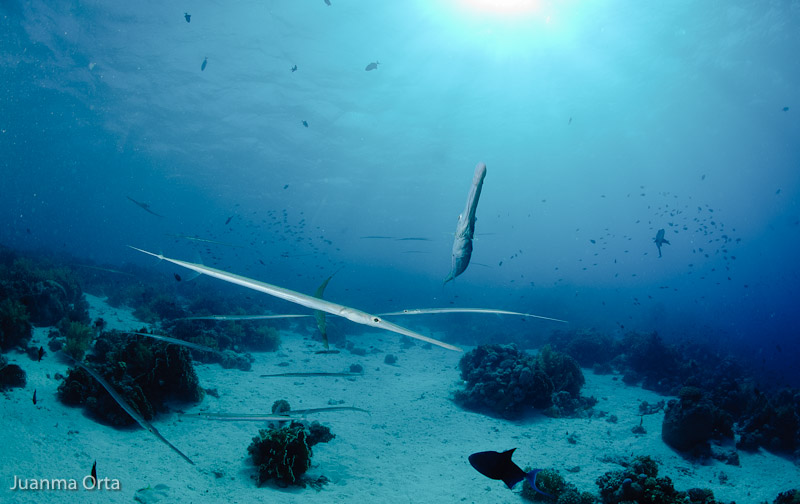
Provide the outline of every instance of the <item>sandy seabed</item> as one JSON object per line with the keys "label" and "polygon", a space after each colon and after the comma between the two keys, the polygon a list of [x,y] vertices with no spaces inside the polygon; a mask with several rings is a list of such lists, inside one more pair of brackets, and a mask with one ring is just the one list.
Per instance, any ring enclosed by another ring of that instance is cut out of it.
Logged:
{"label": "sandy seabed", "polygon": [[[554,468],[580,489],[598,493],[595,478],[621,466],[600,460],[648,454],[660,462],[659,475],[669,476],[677,488],[708,487],[719,501],[745,503],[772,502],[778,493],[800,485],[800,470],[792,462],[763,451],[753,454],[739,451],[740,467],[713,461],[705,466],[686,460],[663,443],[659,434],[663,413],[643,417],[647,435],[635,435],[630,430],[640,423],[639,401],[654,403],[668,397],[624,384],[613,375],[600,376],[584,369],[587,383],[581,393],[599,398],[597,409],[619,417],[615,424],[605,418],[553,419],[537,414],[516,423],[466,411],[451,402],[452,391],[459,387],[458,362],[462,354],[438,348],[402,348],[400,338],[386,332],[350,338],[357,346],[379,350],[362,357],[344,352],[319,356],[320,343],[292,332],[283,332],[280,351],[273,353],[255,353],[252,371],[226,370],[217,365],[195,364],[202,387],[218,390],[219,399],[208,394],[199,406],[173,405],[173,411],[161,414],[152,422],[166,438],[196,462],[193,467],[155,437],[137,426],[121,430],[97,423],[80,408],[67,407],[57,400],[57,373],[66,374],[67,364],[49,351],[40,363],[15,352],[6,356],[27,371],[27,387],[5,391],[0,401],[3,442],[0,448],[0,503],[157,502],[293,503],[298,502],[385,503],[452,502],[497,504],[526,502],[518,495],[521,485],[510,492],[502,482],[486,479],[471,467],[466,457],[475,451],[516,449],[513,460],[522,467]],[[270,413],[274,400],[287,399],[295,410],[339,404],[367,409],[369,413],[346,411],[321,413],[307,417],[330,426],[336,439],[315,446],[309,478],[327,477],[331,481],[320,490],[297,487],[282,488],[269,484],[258,487],[246,448],[263,424],[252,422],[223,422],[184,417],[178,412]],[[137,329],[144,326],[127,311],[109,307],[101,299],[88,295],[91,318],[104,317],[110,329]],[[76,479],[78,490],[10,490],[15,477],[26,479]],[[260,374],[316,371],[345,372],[355,362],[365,367],[362,377],[259,378]],[[96,459],[98,477],[119,481],[120,490],[84,490],[81,483]],[[36,328],[31,345],[47,347],[47,328]],[[386,352],[398,356],[395,366],[383,363]],[[37,391],[38,404],[32,403],[33,390]]]}

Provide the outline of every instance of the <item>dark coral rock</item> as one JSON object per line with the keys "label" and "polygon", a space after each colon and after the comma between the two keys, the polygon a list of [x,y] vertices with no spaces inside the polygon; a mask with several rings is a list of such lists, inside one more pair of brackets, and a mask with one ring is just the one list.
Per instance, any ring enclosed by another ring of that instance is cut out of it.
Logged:
{"label": "dark coral rock", "polygon": [[462,378],[465,382],[465,390],[457,391],[454,396],[456,402],[467,408],[486,412],[508,418],[517,417],[530,407],[547,408],[552,404],[551,397],[554,390],[553,383],[543,370],[539,369],[536,359],[528,354],[520,351],[513,345],[482,345],[465,354],[459,362]]}
{"label": "dark coral rock", "polygon": [[[602,370],[619,351],[610,335],[594,331],[574,330],[567,331],[557,330],[550,335],[549,342],[554,348],[571,356],[583,367],[599,366]],[[610,373],[612,369],[608,368],[608,373]]]}
{"label": "dark coral rock", "polygon": [[25,387],[26,383],[26,373],[21,367],[15,364],[9,364],[0,367],[0,390],[7,388],[18,388]]}
{"label": "dark coral rock", "polygon": [[791,453],[800,448],[800,391],[789,389],[782,389],[770,397],[762,393],[757,395],[739,423],[739,429],[741,437],[738,447],[747,450],[753,450],[760,446],[777,453]]}
{"label": "dark coral rock", "polygon": [[267,352],[273,352],[278,350],[281,342],[280,333],[276,328],[263,325],[257,325],[253,323],[244,324],[244,334],[240,342],[243,347],[252,351]]}
{"label": "dark coral rock", "polygon": [[291,411],[291,407],[288,401],[282,399],[280,400],[276,400],[273,404],[271,410],[273,414],[282,414]]}
{"label": "dark coral rock", "polygon": [[678,491],[674,488],[670,477],[657,477],[658,469],[656,463],[648,457],[637,457],[624,470],[612,471],[605,473],[596,480],[604,504],[633,503],[642,502],[664,504],[716,504],[711,490],[703,489],[694,489],[684,492]]}
{"label": "dark coral rock", "polygon": [[785,492],[780,493],[773,502],[773,504],[800,504],[800,490],[792,489]]}
{"label": "dark coral rock", "polygon": [[662,438],[666,444],[679,451],[689,451],[698,449],[707,454],[707,443],[711,438],[733,437],[732,426],[733,422],[731,416],[718,408],[705,397],[700,389],[695,387],[684,387],[679,394],[681,398],[679,401],[673,400],[669,401],[662,424]]}
{"label": "dark coral rock", "polygon": [[238,369],[242,371],[248,371],[251,369],[251,365],[254,359],[249,353],[241,354],[237,353],[232,350],[226,350],[222,353],[221,366],[226,369]]}
{"label": "dark coral rock", "polygon": [[271,479],[275,479],[286,485],[299,483],[302,475],[307,471],[311,464],[312,446],[319,442],[327,442],[334,437],[327,428],[323,428],[318,423],[314,428],[313,435],[309,428],[298,422],[293,422],[285,427],[260,430],[258,435],[248,448],[248,452],[251,456],[254,464],[257,468],[259,485]]}
{"label": "dark coral rock", "polygon": [[570,356],[560,352],[554,351],[548,344],[540,350],[537,359],[540,367],[550,379],[553,384],[555,392],[567,392],[575,398],[579,397],[581,387],[585,384],[585,379],[577,361]]}
{"label": "dark coral rock", "polygon": [[320,443],[326,443],[334,439],[335,435],[331,433],[331,429],[328,427],[323,425],[316,421],[314,421],[307,426],[308,433],[308,437],[307,441],[310,447]]}
{"label": "dark coral rock", "polygon": [[387,354],[384,359],[384,363],[389,365],[393,365],[397,363],[397,358],[395,355],[391,354]]}
{"label": "dark coral rock", "polygon": [[[87,363],[103,376],[124,400],[147,420],[152,419],[156,412],[165,408],[166,401],[175,400],[194,403],[202,400],[204,393],[193,367],[190,354],[186,347],[172,345],[142,337],[132,337],[114,332],[107,332],[97,339],[95,362]],[[58,389],[60,400],[69,405],[83,405],[96,417],[113,425],[128,425],[135,422],[117,403],[99,383],[81,368],[70,369],[67,377]]]}

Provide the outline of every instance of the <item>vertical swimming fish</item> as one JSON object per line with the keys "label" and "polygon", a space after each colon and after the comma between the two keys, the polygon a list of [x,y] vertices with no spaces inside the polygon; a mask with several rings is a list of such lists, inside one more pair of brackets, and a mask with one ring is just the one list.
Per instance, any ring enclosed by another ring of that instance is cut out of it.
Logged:
{"label": "vertical swimming fish", "polygon": [[191,15],[189,13],[185,13],[184,16],[187,23],[190,23],[191,19]]}
{"label": "vertical swimming fish", "polygon": [[445,284],[465,271],[469,263],[472,252],[472,242],[474,235],[476,216],[476,211],[481,192],[484,179],[486,175],[486,165],[481,161],[476,167],[470,191],[464,212],[459,217],[452,250],[452,258],[451,271],[444,281]]}
{"label": "vertical swimming fish", "polygon": [[657,246],[659,254],[659,258],[662,257],[661,248],[663,244],[670,244],[670,242],[664,238],[665,232],[664,228],[658,230],[656,237],[654,238],[654,242]]}
{"label": "vertical swimming fish", "polygon": [[42,346],[41,345],[37,352],[38,356],[38,362],[42,362],[41,361],[45,352]]}
{"label": "vertical swimming fish", "polygon": [[207,63],[208,58],[206,57],[205,56],[204,60],[201,65],[201,71],[204,71],[206,69]]}
{"label": "vertical swimming fish", "polygon": [[92,467],[91,472],[91,477],[92,477],[95,484],[96,486],[97,481],[96,464],[96,460],[95,460]]}
{"label": "vertical swimming fish", "polygon": [[36,390],[34,390],[32,399],[33,405],[36,405],[37,403],[37,394]]}

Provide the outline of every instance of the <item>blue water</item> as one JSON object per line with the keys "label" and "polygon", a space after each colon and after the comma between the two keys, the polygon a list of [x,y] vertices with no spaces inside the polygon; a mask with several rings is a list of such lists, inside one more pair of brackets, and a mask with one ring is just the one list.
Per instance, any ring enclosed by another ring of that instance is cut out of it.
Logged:
{"label": "blue water", "polygon": [[[472,10],[482,2],[415,0],[400,2],[311,1],[237,2],[57,2],[8,0],[0,3],[0,169],[2,173],[0,243],[14,249],[70,254],[80,261],[112,267],[131,262],[172,276],[174,269],[126,247],[132,245],[312,293],[324,278],[339,270],[325,294],[330,300],[376,312],[408,308],[462,306],[517,310],[565,319],[575,328],[595,328],[614,333],[657,330],[665,339],[706,341],[748,357],[779,382],[800,383],[792,365],[800,354],[798,298],[800,119],[800,5],[796,2],[729,1],[717,2],[672,1],[664,5],[629,0],[543,2],[531,13],[508,16]],[[479,205],[472,265],[444,288],[455,226],[479,160],[489,167]],[[524,331],[547,335],[553,325],[495,318],[478,322],[450,317],[444,328],[453,333],[477,323],[488,337]],[[670,243],[660,259],[653,238],[661,227]],[[201,243],[172,235],[199,237],[227,244]],[[149,204],[150,214],[129,199]]]}

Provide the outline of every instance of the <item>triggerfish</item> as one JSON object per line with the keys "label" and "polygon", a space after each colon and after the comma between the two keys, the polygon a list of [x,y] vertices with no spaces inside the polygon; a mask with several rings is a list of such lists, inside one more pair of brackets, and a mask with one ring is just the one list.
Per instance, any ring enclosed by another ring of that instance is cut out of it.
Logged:
{"label": "triggerfish", "polygon": [[444,281],[446,283],[465,271],[469,263],[473,249],[472,242],[474,236],[476,216],[476,211],[481,192],[484,179],[486,175],[486,165],[481,161],[476,167],[470,191],[464,212],[459,216],[452,251],[452,256],[451,271]]}
{"label": "triggerfish", "polygon": [[485,476],[497,480],[502,480],[511,490],[518,483],[524,479],[527,479],[532,488],[540,494],[553,498],[555,497],[539,489],[536,485],[536,475],[542,469],[534,469],[527,473],[514,463],[511,458],[516,448],[501,452],[489,451],[475,453],[469,456],[469,462],[476,470]]}

